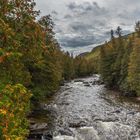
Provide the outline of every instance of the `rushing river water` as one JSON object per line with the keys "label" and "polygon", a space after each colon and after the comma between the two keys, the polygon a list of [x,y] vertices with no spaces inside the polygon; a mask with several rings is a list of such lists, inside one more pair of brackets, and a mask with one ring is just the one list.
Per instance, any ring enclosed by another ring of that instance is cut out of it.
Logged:
{"label": "rushing river water", "polygon": [[[127,99],[118,97],[116,94],[109,91],[103,85],[99,84],[99,75],[95,75],[92,77],[74,80],[64,85],[50,104],[43,107],[47,110],[51,110],[55,115],[53,115],[52,120],[53,120],[50,128],[53,134],[53,140],[140,140],[140,104],[135,101],[128,101]],[[45,136],[41,138],[45,140]]]}

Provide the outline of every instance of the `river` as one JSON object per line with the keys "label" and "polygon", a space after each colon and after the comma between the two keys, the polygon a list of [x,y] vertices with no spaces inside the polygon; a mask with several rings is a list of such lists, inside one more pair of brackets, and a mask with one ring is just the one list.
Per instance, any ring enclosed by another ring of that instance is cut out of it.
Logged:
{"label": "river", "polygon": [[49,104],[44,104],[43,106],[44,110],[49,110],[50,123],[46,126],[50,129],[48,129],[44,132],[44,136],[42,136],[42,140],[52,140],[51,136],[53,135],[53,140],[140,140],[140,104],[137,100],[132,98],[128,100],[127,98],[120,97],[116,92],[110,91],[105,88],[103,84],[100,84],[99,77],[98,75],[93,75],[92,77],[84,78],[77,79],[67,83],[63,86],[62,86],[60,90]]}

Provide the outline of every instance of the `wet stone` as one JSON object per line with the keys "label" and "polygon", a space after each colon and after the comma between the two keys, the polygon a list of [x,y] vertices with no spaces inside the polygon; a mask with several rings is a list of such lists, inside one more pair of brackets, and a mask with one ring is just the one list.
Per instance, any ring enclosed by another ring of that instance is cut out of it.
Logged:
{"label": "wet stone", "polygon": [[86,126],[87,123],[83,121],[79,121],[81,122],[77,122],[73,123],[75,122],[69,124],[69,127],[74,128],[79,128],[85,126]]}
{"label": "wet stone", "polygon": [[33,131],[38,131],[41,130],[39,131],[47,129],[48,127],[47,123],[41,123],[39,124],[40,123],[36,124],[30,125],[30,130]]}
{"label": "wet stone", "polygon": [[75,82],[82,82],[84,81],[80,79],[76,79],[76,80],[73,81]]}
{"label": "wet stone", "polygon": [[53,140],[53,135],[51,134],[43,134],[42,140]]}
{"label": "wet stone", "polygon": [[61,128],[59,131],[59,132],[61,135],[72,136],[73,134],[73,133],[70,129],[66,128]]}

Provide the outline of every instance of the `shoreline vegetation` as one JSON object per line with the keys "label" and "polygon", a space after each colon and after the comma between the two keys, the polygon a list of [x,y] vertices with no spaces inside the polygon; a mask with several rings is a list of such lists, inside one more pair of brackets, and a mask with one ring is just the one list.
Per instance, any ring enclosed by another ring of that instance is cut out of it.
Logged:
{"label": "shoreline vegetation", "polygon": [[136,23],[136,32],[124,38],[122,35],[121,29],[119,26],[116,33],[119,36],[115,39],[113,30],[111,30],[111,41],[102,45],[89,54],[78,56],[74,59],[73,55],[66,52],[61,51],[60,47],[61,47],[55,38],[55,34],[53,30],[54,24],[50,15],[42,17],[38,20],[36,20],[39,15],[39,11],[34,10],[36,3],[32,0],[1,0],[0,3],[0,140],[23,140],[28,136],[29,132],[28,128],[29,124],[26,117],[30,111],[37,107],[43,98],[47,99],[56,93],[64,81],[68,81],[78,77],[82,77],[96,73],[101,73],[102,79],[107,86],[112,88],[119,89],[122,91],[132,93],[132,95],[140,95],[140,58],[139,60],[140,49],[139,45],[140,41],[140,23]]}
{"label": "shoreline vegetation", "polygon": [[124,36],[122,35],[123,31],[119,26],[116,30],[117,31],[111,30],[110,35],[111,33],[111,38],[109,42],[104,42],[106,43],[95,48],[89,53],[88,53],[84,56],[88,61],[92,61],[96,67],[97,68],[97,72],[101,75],[101,78],[104,82],[107,88],[119,91],[119,93],[120,91],[122,96],[135,97],[136,97],[140,96],[140,59],[139,61],[140,55],[140,45],[139,47],[140,41],[140,22],[138,21],[135,26],[135,32]]}

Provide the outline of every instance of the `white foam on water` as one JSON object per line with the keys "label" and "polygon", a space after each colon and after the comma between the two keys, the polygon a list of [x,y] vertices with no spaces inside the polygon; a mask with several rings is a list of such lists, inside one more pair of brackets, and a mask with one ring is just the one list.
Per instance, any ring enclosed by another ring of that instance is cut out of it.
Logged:
{"label": "white foam on water", "polygon": [[61,135],[54,137],[53,140],[92,140],[90,139],[95,140],[100,140],[99,135],[98,137],[98,132],[92,127],[82,127],[76,130],[75,131],[75,137],[69,136],[67,136],[63,135],[64,136]]}
{"label": "white foam on water", "polygon": [[78,140],[78,139],[71,136],[67,136],[63,135],[64,136],[57,136],[52,139],[54,140]]}
{"label": "white foam on water", "polygon": [[100,124],[103,129],[107,131],[111,130],[114,125],[114,122],[101,122],[100,120]]}
{"label": "white foam on water", "polygon": [[78,139],[81,140],[92,140],[90,139],[95,140],[100,140],[99,135],[98,137],[98,132],[92,127],[81,127],[80,129],[79,127],[78,133],[79,131],[79,135]]}

